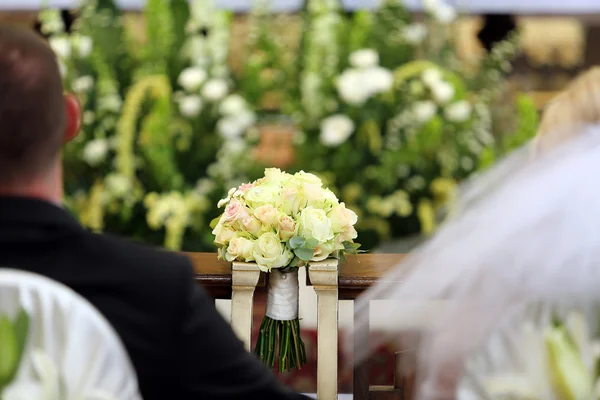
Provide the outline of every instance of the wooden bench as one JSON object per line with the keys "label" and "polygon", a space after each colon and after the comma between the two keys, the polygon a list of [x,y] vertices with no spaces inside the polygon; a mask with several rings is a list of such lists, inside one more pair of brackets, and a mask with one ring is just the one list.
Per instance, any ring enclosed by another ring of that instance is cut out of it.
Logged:
{"label": "wooden bench", "polygon": [[[379,280],[389,271],[400,263],[405,256],[404,254],[363,254],[348,257],[347,262],[339,264],[338,287],[338,300],[354,300],[364,291]],[[215,253],[185,253],[193,262],[196,281],[204,286],[211,296],[216,299],[231,299],[232,291],[232,267],[230,263],[217,259]],[[381,398],[409,399],[412,395],[412,388],[413,382],[404,378],[397,378],[395,386],[369,386],[369,379],[370,368],[368,362],[354,366],[354,400],[361,400]],[[368,337],[364,335],[354,335],[354,349],[368,347]],[[261,273],[256,289],[258,291],[266,291],[266,275]],[[307,274],[307,285],[311,285],[309,274]],[[396,371],[399,375],[401,370]],[[399,356],[397,363],[400,363]]]}

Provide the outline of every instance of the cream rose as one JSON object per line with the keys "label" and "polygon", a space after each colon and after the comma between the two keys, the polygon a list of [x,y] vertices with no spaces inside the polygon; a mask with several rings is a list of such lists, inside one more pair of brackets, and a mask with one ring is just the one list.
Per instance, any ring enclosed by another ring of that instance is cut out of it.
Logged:
{"label": "cream rose", "polygon": [[232,239],[235,234],[234,229],[221,223],[219,223],[212,232],[215,237],[215,244],[225,245]]}
{"label": "cream rose", "polygon": [[322,187],[322,182],[320,178],[315,175],[311,173],[308,173],[304,171],[301,171],[294,174],[293,177],[294,182],[298,184],[307,184],[318,185],[318,187]]}
{"label": "cream rose", "polygon": [[351,209],[346,208],[344,203],[340,203],[339,205],[333,207],[329,214],[330,219],[333,232],[338,233],[345,231],[349,228],[356,224],[358,218],[356,214]]}
{"label": "cream rose", "polygon": [[315,249],[313,257],[311,260],[314,261],[320,261],[324,260],[337,250],[335,242],[331,241],[329,242],[317,245]]}
{"label": "cream rose", "polygon": [[324,243],[334,238],[331,222],[324,210],[315,208],[308,206],[301,212],[299,221],[300,225],[300,235],[308,239],[313,238],[317,240],[321,243]]}
{"label": "cream rose", "polygon": [[253,256],[260,269],[267,272],[274,268],[281,268],[287,266],[293,258],[293,254],[281,242],[278,235],[272,232],[266,232],[260,236],[255,243],[254,241]]}
{"label": "cream rose", "polygon": [[255,186],[247,191],[245,195],[245,199],[248,204],[252,207],[258,207],[265,204],[275,204],[280,198],[281,186],[274,184],[265,184],[263,185]]}
{"label": "cream rose", "polygon": [[254,261],[253,252],[254,247],[254,243],[252,240],[242,237],[234,237],[230,241],[225,254],[225,259],[230,262],[236,260],[240,260],[246,262]]}
{"label": "cream rose", "polygon": [[229,203],[225,209],[223,216],[226,222],[232,222],[236,220],[242,220],[248,216],[248,212],[244,205],[238,200],[234,198]]}
{"label": "cream rose", "polygon": [[241,221],[241,223],[245,230],[253,235],[253,236],[258,237],[263,228],[263,227],[260,221],[256,218],[252,216],[245,216]]}
{"label": "cream rose", "polygon": [[296,224],[294,220],[290,217],[286,215],[282,215],[279,219],[278,224],[279,235],[282,241],[288,241],[291,237],[295,236],[296,228]]}
{"label": "cream rose", "polygon": [[287,187],[283,189],[282,197],[283,199],[283,212],[286,214],[295,216],[302,209],[308,205],[308,199],[305,193],[298,188],[294,187]]}
{"label": "cream rose", "polygon": [[275,183],[282,183],[288,181],[291,177],[291,175],[286,173],[282,171],[278,168],[269,168],[265,169],[265,180],[266,182]]}
{"label": "cream rose", "polygon": [[273,206],[269,204],[265,204],[255,209],[254,216],[265,225],[273,225],[273,226],[277,224],[279,219],[279,214],[277,210]]}

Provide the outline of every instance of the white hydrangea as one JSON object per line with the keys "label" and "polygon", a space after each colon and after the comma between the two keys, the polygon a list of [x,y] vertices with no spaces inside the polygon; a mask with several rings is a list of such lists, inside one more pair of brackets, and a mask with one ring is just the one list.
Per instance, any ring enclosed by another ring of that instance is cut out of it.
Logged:
{"label": "white hydrangea", "polygon": [[445,109],[444,114],[446,118],[450,121],[455,122],[463,122],[467,120],[470,116],[472,111],[472,107],[470,103],[466,100],[462,100],[448,105]]}
{"label": "white hydrangea", "polygon": [[207,78],[207,74],[205,70],[199,67],[190,67],[183,70],[180,74],[178,78],[178,84],[185,90],[189,92],[193,92],[199,89],[201,85],[205,82]]}
{"label": "white hydrangea", "polygon": [[99,98],[98,103],[98,108],[102,110],[110,111],[115,113],[119,112],[122,106],[122,100],[118,94],[112,94]]}
{"label": "white hydrangea", "polygon": [[337,114],[327,118],[322,121],[321,125],[320,140],[322,144],[328,147],[337,147],[346,141],[352,134],[355,128],[354,122],[347,116],[342,114]]}
{"label": "white hydrangea", "polygon": [[386,92],[392,89],[394,79],[391,71],[385,68],[379,66],[376,66],[365,69],[363,72],[363,85],[365,85],[368,92],[372,95]]}
{"label": "white hydrangea", "polygon": [[224,115],[237,115],[247,110],[247,104],[244,98],[237,94],[231,94],[224,99],[219,108],[220,112]]}
{"label": "white hydrangea", "polygon": [[436,68],[428,68],[422,73],[421,78],[424,83],[430,88],[435,85],[442,81],[442,74],[440,70]]}
{"label": "white hydrangea", "polygon": [[427,34],[427,30],[426,26],[422,23],[413,23],[404,28],[403,32],[403,36],[406,41],[411,44],[416,45],[422,43],[425,38]]}
{"label": "white hydrangea", "polygon": [[455,93],[455,89],[449,82],[441,81],[432,86],[431,85],[431,89],[432,95],[436,102],[440,104],[445,104],[450,101],[454,97]]}
{"label": "white hydrangea", "polygon": [[368,99],[377,94],[389,91],[393,86],[393,76],[392,72],[385,68],[378,66],[367,67],[369,68],[357,69],[347,69],[338,77],[337,84],[338,92],[343,101],[351,105],[360,106],[364,104]]}
{"label": "white hydrangea", "polygon": [[88,91],[93,88],[94,84],[94,80],[92,76],[87,75],[78,78],[73,81],[71,86],[74,92],[79,93],[87,92]]}
{"label": "white hydrangea", "polygon": [[416,121],[420,123],[424,123],[429,121],[437,112],[437,108],[436,104],[431,101],[418,101],[413,104],[412,109],[412,113]]}
{"label": "white hydrangea", "polygon": [[375,50],[371,49],[360,49],[350,54],[349,59],[350,65],[356,68],[365,68],[372,67],[378,65],[379,61],[379,55]]}
{"label": "white hydrangea", "polygon": [[226,81],[222,79],[210,79],[204,86],[202,90],[202,96],[207,100],[211,102],[217,102],[223,99],[227,95],[228,91],[228,86]]}
{"label": "white hydrangea", "polygon": [[89,141],[85,146],[83,150],[83,160],[91,166],[95,167],[101,164],[105,160],[110,146],[106,139],[99,138]]}
{"label": "white hydrangea", "polygon": [[457,13],[455,9],[450,5],[445,3],[441,3],[436,9],[433,13],[434,18],[438,21],[443,24],[449,24],[453,22],[457,17]]}
{"label": "white hydrangea", "polygon": [[109,194],[115,197],[125,197],[130,191],[132,189],[132,185],[130,181],[126,176],[118,174],[112,174],[108,175],[105,179],[105,186]]}
{"label": "white hydrangea", "polygon": [[66,59],[70,57],[72,52],[71,44],[68,38],[61,36],[57,37],[53,37],[49,39],[49,44],[52,49],[57,56],[61,59]]}
{"label": "white hydrangea", "polygon": [[234,139],[241,136],[245,131],[247,127],[243,122],[234,117],[224,117],[217,122],[217,131],[219,135],[226,139]]}
{"label": "white hydrangea", "polygon": [[90,110],[83,112],[83,116],[82,120],[84,125],[90,125],[94,123],[95,119],[95,113],[92,111],[88,111]]}
{"label": "white hydrangea", "polygon": [[440,0],[423,0],[423,8],[426,12],[431,13],[433,13],[437,8],[440,4]]}
{"label": "white hydrangea", "polygon": [[349,69],[343,72],[338,78],[336,83],[338,92],[343,101],[351,105],[360,106],[364,104],[368,99],[370,95],[368,91],[366,91],[362,81],[363,76],[361,70]]}
{"label": "white hydrangea", "polygon": [[93,49],[93,43],[92,39],[88,36],[75,36],[73,39],[73,46],[77,51],[77,55],[82,58],[88,57],[91,53]]}
{"label": "white hydrangea", "polygon": [[179,101],[179,108],[181,115],[187,118],[193,118],[198,116],[202,110],[203,105],[202,100],[199,96],[195,95],[183,96]]}

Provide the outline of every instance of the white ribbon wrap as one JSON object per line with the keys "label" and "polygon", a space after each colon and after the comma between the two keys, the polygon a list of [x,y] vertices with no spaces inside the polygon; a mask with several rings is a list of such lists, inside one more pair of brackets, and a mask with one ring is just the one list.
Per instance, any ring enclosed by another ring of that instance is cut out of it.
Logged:
{"label": "white ribbon wrap", "polygon": [[272,270],[270,274],[269,283],[267,304],[266,315],[274,320],[284,321],[293,320],[298,318],[299,294],[298,271],[287,273],[282,273],[276,270]]}

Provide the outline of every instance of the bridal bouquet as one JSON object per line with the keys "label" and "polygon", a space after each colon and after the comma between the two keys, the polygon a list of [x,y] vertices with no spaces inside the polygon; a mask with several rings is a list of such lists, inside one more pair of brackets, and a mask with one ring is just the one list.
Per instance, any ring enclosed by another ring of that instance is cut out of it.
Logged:
{"label": "bridal bouquet", "polygon": [[519,359],[515,366],[515,370],[505,372],[488,377],[484,384],[486,393],[485,398],[498,399],[533,400],[559,400],[600,399],[600,383],[598,368],[600,341],[592,335],[590,329],[581,313],[571,313],[565,320],[549,326],[542,327],[529,323],[523,324],[515,353]]}
{"label": "bridal bouquet", "polygon": [[352,241],[358,236],[354,226],[357,221],[357,215],[338,200],[332,191],[324,187],[322,182],[317,176],[302,171],[292,175],[275,168],[265,169],[265,176],[257,181],[231,189],[227,197],[219,202],[219,208],[225,207],[223,214],[212,222],[212,226],[219,257],[231,262],[254,262],[263,272],[271,272],[266,315],[261,326],[256,349],[257,354],[267,365],[274,367],[276,355],[280,371],[301,367],[306,361],[304,346],[300,337],[298,313],[298,268],[331,257],[343,257],[344,253],[357,254],[360,245]]}

